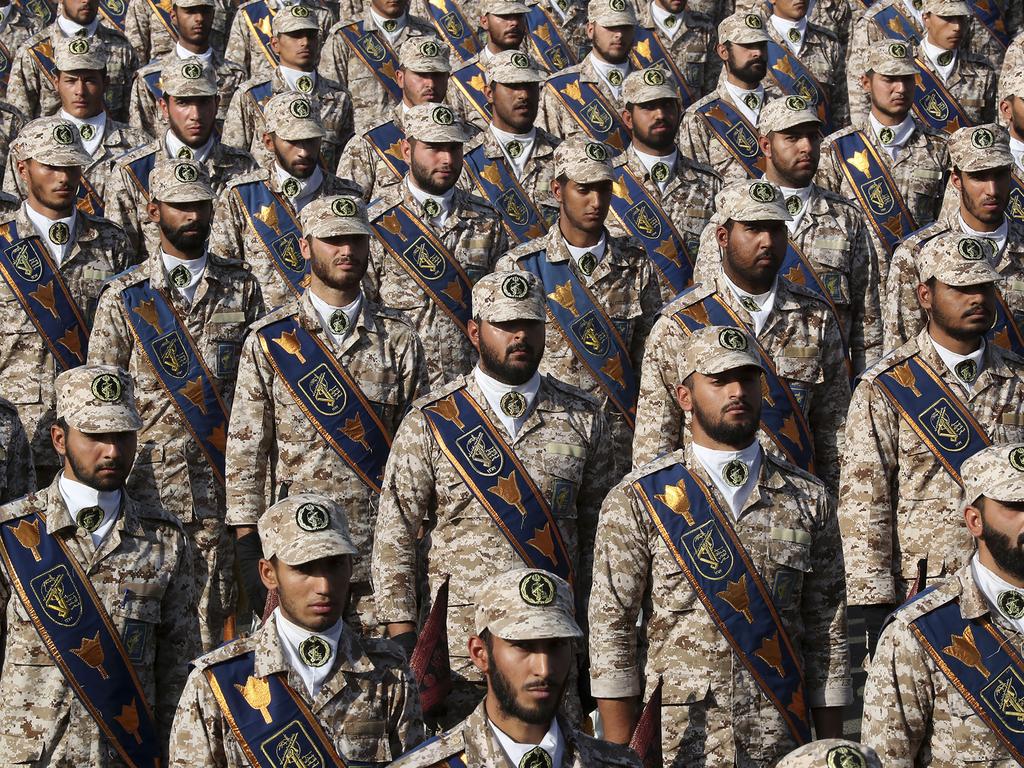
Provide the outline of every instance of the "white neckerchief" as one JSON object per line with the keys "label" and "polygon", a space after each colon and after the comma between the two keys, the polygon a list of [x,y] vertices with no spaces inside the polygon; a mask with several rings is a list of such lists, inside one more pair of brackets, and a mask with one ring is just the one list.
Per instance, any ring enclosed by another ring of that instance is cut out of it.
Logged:
{"label": "white neckerchief", "polygon": [[84,26],[65,17],[62,12],[59,14],[56,20],[58,26],[63,33],[65,37],[70,37],[81,36],[90,38],[95,36],[99,25],[99,19],[98,15],[89,25]]}
{"label": "white neckerchief", "polygon": [[524,756],[539,745],[549,756],[553,766],[561,766],[565,750],[565,742],[556,718],[553,718],[551,726],[539,744],[522,744],[514,741],[488,719],[491,730],[513,766],[519,766]]}
{"label": "white neckerchief", "polygon": [[[569,252],[572,259],[578,267],[583,256],[589,252],[595,256],[595,266],[600,264],[607,248],[607,241],[606,234],[602,232],[600,239],[594,246],[584,247],[578,247],[572,245],[562,237],[562,241]],[[592,279],[593,271],[590,276],[584,275],[584,279],[588,284]]]}
{"label": "white neckerchief", "polygon": [[497,55],[496,53],[491,51],[489,46],[491,41],[488,41],[481,49],[479,54],[480,58],[480,63],[487,63]]}
{"label": "white neckerchief", "polygon": [[1012,136],[1009,138],[1009,145],[1010,151],[1016,162],[1018,173],[1024,173],[1024,142]]}
{"label": "white neckerchief", "polygon": [[168,129],[165,135],[165,147],[168,158],[177,158],[179,151],[183,148],[189,149],[192,155],[191,159],[201,163],[206,162],[212,152],[216,138],[216,131],[212,131],[210,136],[205,144],[198,148],[187,147],[173,132],[172,130]]}
{"label": "white neckerchief", "polygon": [[[765,101],[765,94],[763,85],[759,84],[756,88],[751,90],[743,89],[733,84],[726,79],[723,81],[726,89],[732,98],[734,105],[753,125],[757,124],[758,118]],[[752,93],[758,95],[758,105],[756,110],[752,110],[744,101],[744,97]]]}
{"label": "white neckerchief", "polygon": [[788,202],[791,197],[796,197],[800,202],[800,209],[794,214],[790,210],[791,220],[786,222],[788,231],[791,235],[796,232],[802,219],[807,211],[812,189],[811,184],[802,188],[789,188],[780,184],[779,186],[788,207]]}
{"label": "white neckerchief", "polygon": [[[984,339],[978,350],[967,355],[958,354],[944,347],[929,336],[933,346],[949,370],[956,378],[957,382],[969,392],[973,390],[973,386],[977,381],[983,369],[986,346]],[[959,363],[970,360],[974,363],[976,373],[973,382],[965,382],[956,371],[956,367]]]}
{"label": "white neckerchief", "polygon": [[[331,336],[335,343],[339,347],[355,326],[362,305],[363,297],[361,291],[352,302],[342,308],[329,304],[310,290],[309,293],[310,301],[317,313],[321,326],[325,333]],[[330,324],[330,319],[333,313],[339,310],[345,313],[347,321],[345,332],[339,335],[332,330]]]}
{"label": "white neckerchief", "polygon": [[[396,19],[388,19],[380,15],[371,7],[369,7],[371,17],[379,32],[393,45],[398,40],[406,26],[408,21],[408,14],[404,14],[400,17]],[[384,28],[385,21],[392,21],[396,22],[396,28],[391,32],[386,31]]]}
{"label": "white neckerchief", "polygon": [[[344,624],[340,619],[335,625],[323,632],[312,632],[290,621],[283,616],[279,606],[274,611],[278,636],[288,663],[298,672],[311,698],[315,698],[324,682],[333,668]],[[330,653],[328,660],[319,667],[310,667],[302,660],[299,650],[301,643],[314,635],[327,642]]]}
{"label": "white neckerchief", "polygon": [[[891,160],[895,160],[896,152],[905,145],[913,133],[916,126],[913,118],[909,113],[901,123],[895,126],[886,126],[880,123],[873,113],[869,113],[869,124],[878,144]],[[881,142],[880,133],[887,128],[893,131],[893,140],[887,145]]]}
{"label": "white neckerchief", "polygon": [[991,243],[994,247],[993,253],[988,260],[993,267],[996,267],[1000,261],[1008,239],[1008,219],[1004,216],[1003,221],[996,230],[989,232],[982,232],[974,230],[967,225],[963,218],[962,213],[958,213],[958,218],[962,232],[967,235]]}
{"label": "white neckerchief", "polygon": [[[73,208],[69,216],[57,219],[51,219],[36,211],[25,201],[22,206],[27,216],[58,267],[62,265],[64,259],[75,241],[76,235],[76,226],[78,215],[77,208]],[[59,222],[65,224],[69,233],[68,241],[62,245],[55,243],[50,239],[49,234],[51,227]]]}
{"label": "white neckerchief", "polygon": [[[317,74],[315,70],[311,72],[306,72],[281,65],[278,65],[278,69],[289,91],[311,95],[316,88],[317,80]],[[298,86],[298,80],[303,77],[309,78],[312,82],[312,88],[308,91],[302,91]]]}
{"label": "white neckerchief", "polygon": [[407,186],[414,199],[422,206],[429,200],[433,200],[439,204],[441,210],[437,216],[427,218],[426,212],[421,209],[418,213],[434,227],[442,227],[450,216],[455,187],[449,189],[441,196],[435,195],[422,190],[416,185],[411,176],[407,174]]}
{"label": "white neckerchief", "polygon": [[[620,64],[614,64],[607,62],[602,59],[592,50],[590,54],[590,59],[596,72],[601,80],[606,84],[613,94],[616,100],[621,99],[622,84],[630,71],[630,64],[628,60]],[[618,86],[612,84],[608,79],[608,75],[612,70],[616,70],[622,75],[622,80]]]}
{"label": "white neckerchief", "polygon": [[[189,260],[181,259],[167,253],[161,248],[161,257],[168,280],[169,286],[178,291],[191,306],[199,283],[204,273],[208,260],[208,253],[204,252],[201,257]],[[189,271],[190,277],[189,283],[182,287],[176,286],[170,278],[171,273],[177,266],[183,266]]]}
{"label": "white neckerchief", "polygon": [[[734,519],[738,519],[743,506],[747,501],[759,477],[762,461],[761,447],[756,440],[747,447],[737,451],[725,451],[708,448],[693,442],[692,447],[694,456],[712,479],[716,487],[726,500]],[[734,461],[739,461],[747,470],[746,481],[740,486],[734,486],[725,480],[724,473],[727,466]]]}
{"label": "white neckerchief", "polygon": [[[807,20],[806,16],[796,21],[784,19],[772,13],[769,19],[775,29],[785,42],[787,46],[793,54],[799,56],[805,42],[807,26]],[[796,41],[791,39],[790,34],[792,30],[795,30],[799,36]]]}
{"label": "white neckerchief", "polygon": [[[523,385],[512,385],[499,381],[483,371],[478,364],[473,371],[475,381],[480,388],[493,412],[496,414],[510,436],[514,440],[531,412],[540,386],[541,378],[539,372],[535,372],[532,378]],[[520,393],[525,399],[525,408],[520,416],[514,417],[507,415],[501,407],[502,398],[509,393],[514,391]]]}
{"label": "white neckerchief", "polygon": [[76,516],[81,509],[92,506],[99,507],[105,515],[95,531],[90,534],[93,545],[97,548],[113,526],[116,521],[120,507],[122,495],[121,490],[109,491],[101,491],[71,479],[61,473],[58,483],[58,488],[72,520],[77,525]]}
{"label": "white neckerchief", "polygon": [[743,307],[750,315],[754,323],[755,337],[760,333],[773,308],[777,293],[778,279],[773,282],[771,290],[761,294],[752,294],[738,287],[723,270],[722,275],[727,285],[743,306],[745,297],[758,305],[760,309],[755,311],[745,306]]}
{"label": "white neckerchief", "polygon": [[294,177],[275,161],[274,170],[278,185],[284,195],[284,185],[289,179],[293,179],[299,184],[299,192],[293,197],[286,197],[298,213],[317,195],[323,182],[323,175],[319,165],[314,166],[313,172],[305,180]]}
{"label": "white neckerchief", "polygon": [[[492,122],[489,128],[497,140],[506,158],[515,171],[517,178],[521,178],[524,172],[526,163],[534,148],[536,135],[536,127],[531,127],[530,131],[524,134],[513,134],[497,128]],[[513,141],[518,141],[522,146],[522,150],[517,158],[512,158],[507,149],[507,145]]]}
{"label": "white neckerchief", "polygon": [[924,29],[923,12],[921,9],[915,8],[911,0],[902,0],[903,10],[916,21],[919,29]]}
{"label": "white neckerchief", "polygon": [[[958,55],[956,50],[948,51],[933,44],[926,36],[923,40],[920,47],[932,68],[940,77],[944,84],[948,82],[949,77],[956,64]],[[952,58],[948,64],[944,65],[940,64],[938,60],[940,55],[944,53],[952,53]]]}
{"label": "white neckerchief", "polygon": [[678,154],[678,150],[674,145],[671,154],[663,156],[650,155],[639,151],[634,145],[633,150],[638,158],[652,177],[653,181],[653,169],[656,164],[660,162],[668,166],[669,170],[668,176],[662,181],[654,181],[663,195],[667,187],[674,175]]}
{"label": "white neckerchief", "polygon": [[1015,618],[1006,614],[999,606],[999,595],[1007,590],[1024,594],[1024,590],[1009,583],[981,563],[979,555],[976,551],[970,561],[972,576],[975,583],[985,598],[992,613],[998,614],[1011,624],[1018,632],[1024,633],[1024,618]]}
{"label": "white neckerchief", "polygon": [[[101,111],[98,115],[84,119],[78,118],[68,113],[62,108],[59,113],[61,117],[68,121],[73,123],[79,131],[80,138],[85,149],[88,154],[94,155],[101,144],[104,135],[106,123],[106,116],[105,111]],[[94,129],[92,137],[87,141],[81,134],[81,129],[83,125],[89,125]]]}
{"label": "white neckerchief", "polygon": [[175,55],[181,60],[185,60],[191,58],[198,58],[205,65],[213,65],[213,57],[214,53],[212,47],[208,48],[205,52],[198,54],[192,52],[183,47],[180,42],[175,44]]}
{"label": "white neckerchief", "polygon": [[[659,31],[670,40],[674,40],[684,26],[683,13],[675,14],[663,8],[655,2],[651,2],[650,7],[651,17]],[[671,17],[675,21],[669,26],[665,21]]]}

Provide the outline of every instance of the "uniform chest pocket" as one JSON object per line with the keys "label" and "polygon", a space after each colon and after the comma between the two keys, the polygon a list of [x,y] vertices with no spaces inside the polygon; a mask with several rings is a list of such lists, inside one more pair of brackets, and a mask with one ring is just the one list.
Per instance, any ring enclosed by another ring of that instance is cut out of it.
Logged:
{"label": "uniform chest pocket", "polygon": [[273,387],[273,398],[278,440],[283,443],[298,443],[305,444],[314,442],[318,437],[318,433],[300,409],[296,400],[286,386],[279,380],[275,380]]}
{"label": "uniform chest pocket", "polygon": [[480,278],[492,271],[491,256],[492,239],[488,231],[489,227],[485,222],[478,219],[469,219],[463,223],[467,228],[458,237],[455,252],[471,283],[475,284]]}
{"label": "uniform chest pocket", "polygon": [[576,517],[576,499],[582,480],[582,476],[585,464],[585,447],[576,444],[556,442],[551,442],[546,446],[544,463],[549,475],[550,485],[548,499],[553,514],[557,517]]}
{"label": "uniform chest pocket", "polygon": [[393,758],[390,748],[386,721],[382,719],[361,719],[366,716],[357,712],[354,716],[347,718],[337,731],[346,747],[343,751],[348,764],[356,766],[383,766],[389,764]]}
{"label": "uniform chest pocket", "polygon": [[770,590],[777,608],[784,611],[799,603],[804,574],[812,570],[810,553],[811,535],[803,530],[774,527],[771,533],[768,555],[773,571],[770,583],[766,585]]}
{"label": "uniform chest pocket", "polygon": [[850,283],[850,273],[848,242],[845,238],[828,238],[826,247],[821,247],[826,241],[822,239],[815,242],[814,260],[818,262],[816,268],[819,280],[833,302],[838,305],[847,305],[851,302]]}
{"label": "uniform chest pocket", "polygon": [[823,373],[820,363],[817,358],[817,347],[801,347],[803,348],[787,349],[784,355],[777,357],[774,361],[778,375],[788,384],[801,409],[806,413],[809,407],[810,396],[814,387],[823,381]]}
{"label": "uniform chest pocket", "polygon": [[145,585],[147,594],[140,594],[129,588],[124,593],[125,597],[113,611],[115,622],[120,629],[120,636],[128,658],[136,665],[149,666],[155,657],[155,637],[157,628],[161,620],[161,599],[149,585]]}

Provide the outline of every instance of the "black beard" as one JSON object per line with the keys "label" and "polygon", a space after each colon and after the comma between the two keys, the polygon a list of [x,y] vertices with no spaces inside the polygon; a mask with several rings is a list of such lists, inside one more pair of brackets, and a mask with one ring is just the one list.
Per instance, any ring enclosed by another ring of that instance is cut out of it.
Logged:
{"label": "black beard", "polygon": [[410,171],[417,186],[422,190],[430,194],[441,196],[445,194],[451,187],[444,187],[434,182],[428,171],[421,165],[414,160],[410,164]]}
{"label": "black beard", "polygon": [[1018,579],[1024,580],[1024,536],[1018,538],[1016,545],[1012,545],[1009,536],[991,529],[982,515],[983,530],[982,538],[994,560],[1001,570],[1011,574]]}
{"label": "black beard", "polygon": [[198,232],[185,232],[183,227],[173,229],[160,223],[160,230],[171,244],[177,249],[185,253],[193,253],[200,252],[205,249],[205,245],[210,233],[211,227],[210,223],[196,222],[195,226],[198,227]]}
{"label": "black beard", "polygon": [[746,446],[751,444],[756,436],[759,425],[756,408],[748,421],[734,424],[728,424],[720,417],[716,421],[711,414],[703,410],[694,398],[693,403],[693,417],[700,425],[709,438],[717,442],[732,446]]}
{"label": "black beard", "polygon": [[[487,346],[481,343],[479,351],[483,366],[493,377],[504,383],[516,386],[522,385],[529,381],[537,370],[543,353],[543,347],[537,351],[526,365],[512,365],[499,360],[496,354]],[[510,346],[506,351],[506,355],[519,351],[529,351],[529,346],[520,344]]]}
{"label": "black beard", "polygon": [[96,471],[102,469],[111,468],[124,469],[115,462],[98,465],[92,472],[79,464],[71,452],[66,452],[65,457],[68,463],[79,482],[100,491],[114,491],[120,489],[123,485],[127,475],[127,471],[120,472],[114,479],[101,481],[97,478]]}
{"label": "black beard", "polygon": [[508,679],[492,664],[487,675],[496,699],[500,708],[507,716],[532,725],[550,725],[559,707],[568,677],[557,695],[531,709],[524,708],[518,703]]}

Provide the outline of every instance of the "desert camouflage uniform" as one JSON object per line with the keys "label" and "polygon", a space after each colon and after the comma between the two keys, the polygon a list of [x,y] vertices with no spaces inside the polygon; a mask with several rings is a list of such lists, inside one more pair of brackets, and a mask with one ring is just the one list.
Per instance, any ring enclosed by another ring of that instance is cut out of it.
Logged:
{"label": "desert camouflage uniform", "polygon": [[[831,32],[839,40],[842,50],[846,51],[851,30],[864,11],[864,7],[859,0],[821,0],[811,4],[807,13],[808,22]],[[738,0],[735,5],[737,11],[751,12],[764,14],[771,11],[754,0]]]}
{"label": "desert camouflage uniform", "polygon": [[[586,33],[587,19],[587,3],[582,0],[568,0],[564,19],[552,0],[538,0],[534,2],[528,2],[529,6],[537,5],[545,10],[554,22],[565,43],[569,53],[578,61],[582,61],[590,51],[591,45]],[[531,56],[538,62],[542,59],[530,42],[528,33],[525,39]]]}
{"label": "desert camouflage uniform", "polygon": [[[133,667],[154,714],[164,757],[176,705],[187,676],[187,663],[199,652],[192,573],[187,541],[177,521],[161,510],[135,501],[125,493],[117,520],[97,549],[88,532],[74,523],[55,480],[46,489],[0,508],[0,520],[8,521],[33,512],[45,513],[47,534],[62,540],[87,576],[119,637],[129,621],[144,623],[148,629],[141,662]],[[12,591],[7,570],[0,570],[0,607],[4,660],[0,678],[0,753],[7,765],[89,766],[115,768],[124,766],[68,683],[39,636],[17,594]]]}
{"label": "desert camouflage uniform", "polygon": [[0,101],[0,158],[5,166],[10,151],[10,147],[28,120],[15,108],[4,101]]}
{"label": "desert camouflage uniform", "polygon": [[[153,9],[149,0],[129,0],[125,23],[125,35],[132,45],[140,62],[152,62],[174,51],[178,36],[176,30],[171,31]],[[222,54],[227,43],[228,26],[234,11],[234,4],[228,0],[216,0],[214,7],[214,15],[212,28],[210,32],[210,46],[215,52],[215,57]],[[157,1],[159,5],[165,3],[169,14],[174,0]]]}
{"label": "desert camouflage uniform", "polygon": [[[342,178],[352,180],[363,189],[362,197],[367,203],[386,194],[387,188],[396,185],[402,181],[402,177],[393,173],[380,156],[370,145],[364,133],[349,142],[342,153],[337,168],[337,175]],[[386,122],[395,122],[404,137],[402,118],[404,111],[402,104],[390,108],[390,119],[377,124],[371,124],[371,129]],[[397,155],[397,159],[401,159],[401,146],[400,142],[393,148]],[[391,151],[392,147],[384,147],[384,152]]]}
{"label": "desert camouflage uniform", "polygon": [[[248,79],[265,79],[271,76],[276,68],[276,63],[272,63],[262,44],[256,38],[250,28],[250,22],[244,10],[252,5],[267,4],[273,9],[277,6],[295,4],[299,3],[283,3],[278,0],[248,0],[239,5],[232,21],[225,52],[225,58],[238,64],[244,69]],[[319,27],[318,39],[323,41],[334,20],[332,12],[327,5],[319,0],[301,0],[301,4],[310,8],[316,16]],[[268,16],[266,20],[265,32],[269,42],[272,30],[271,26],[272,16]]]}
{"label": "desert camouflage uniform", "polygon": [[29,441],[16,407],[8,401],[0,397],[0,504],[4,504],[36,490],[36,478]]}
{"label": "desert camouflage uniform", "polygon": [[1011,77],[1024,70],[1024,34],[1018,34],[1012,41],[1006,51],[1000,71],[998,87],[998,102],[1013,94],[1008,93],[1008,82]]}
{"label": "desert camouflage uniform", "polygon": [[[829,100],[833,128],[849,124],[847,89],[845,77],[845,50],[830,28],[825,28],[809,22],[805,29],[803,41],[798,55],[793,54],[788,44],[769,19],[764,24],[765,31],[789,56],[797,58],[818,82]],[[774,71],[770,66],[765,80],[772,82]]]}
{"label": "desert camouflage uniform", "polygon": [[[557,96],[554,88],[545,83],[542,87],[539,111],[534,124],[563,139],[575,134],[583,134],[584,130],[561,101],[566,95]],[[574,73],[578,75],[578,82],[595,85],[607,101],[616,120],[621,121],[621,114],[624,104],[622,100],[614,96],[605,81],[598,75],[589,55],[579,64],[562,70],[557,75]]]}
{"label": "desert camouflage uniform", "polygon": [[639,24],[657,36],[679,70],[695,100],[715,89],[722,63],[716,54],[717,30],[706,18],[692,14],[694,4],[688,2],[685,10],[680,14],[675,27],[676,35],[669,40],[653,20],[650,3],[639,4],[637,11]]}
{"label": "desert camouflage uniform", "polygon": [[[595,548],[595,571],[590,603],[591,692],[596,698],[647,697],[663,676],[662,739],[665,766],[747,767],[772,765],[795,745],[777,710],[762,694],[698,598],[631,483],[680,462],[702,480],[722,510],[729,508],[707,473],[689,451],[677,450],[637,469],[611,490],[603,505]],[[843,706],[852,700],[847,644],[843,556],[834,502],[817,479],[765,453],[757,483],[732,526],[773,597],[777,611],[803,665],[806,702],[810,707]],[[637,620],[645,604],[641,633],[646,641],[646,660],[638,653]],[[782,583],[792,586],[782,597],[778,592]]]}
{"label": "desert camouflage uniform", "polygon": [[[36,17],[23,11],[18,5],[11,3],[8,9],[6,18],[0,33],[0,55],[12,62],[21,45],[39,30],[40,26]],[[7,89],[6,82],[0,88],[0,98],[5,98]]]}

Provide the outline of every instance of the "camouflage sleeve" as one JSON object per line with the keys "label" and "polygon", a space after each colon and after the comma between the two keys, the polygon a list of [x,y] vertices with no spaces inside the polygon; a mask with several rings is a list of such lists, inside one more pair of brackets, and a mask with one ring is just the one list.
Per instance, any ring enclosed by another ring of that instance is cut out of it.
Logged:
{"label": "camouflage sleeve", "polygon": [[878,260],[868,230],[868,226],[863,217],[858,215],[856,228],[851,234],[853,249],[851,256],[851,298],[852,304],[850,339],[850,348],[854,375],[859,373],[875,363],[883,355],[883,343],[879,293]]}
{"label": "camouflage sleeve", "polygon": [[397,681],[392,687],[393,695],[390,708],[390,721],[388,732],[392,757],[397,757],[422,744],[426,735],[420,703],[418,684],[409,666],[404,663],[401,668],[394,670]]}
{"label": "camouflage sleeve", "polygon": [[18,52],[14,59],[9,77],[6,101],[19,110],[27,117],[31,118],[38,115],[41,95],[38,67],[28,46],[23,46]]}
{"label": "camouflage sleeve", "polygon": [[252,140],[252,127],[247,119],[245,107],[245,102],[248,97],[248,91],[241,89],[236,91],[229,104],[224,122],[222,138],[223,143],[248,151]]}
{"label": "camouflage sleeve", "polygon": [[820,186],[848,199],[842,188],[842,173],[830,141],[822,144],[818,169],[814,178],[814,183]]}
{"label": "camouflage sleeve", "polygon": [[335,80],[347,89],[349,85],[348,78],[348,49],[337,24],[330,31],[322,48],[320,61],[317,70],[322,77]]}
{"label": "camouflage sleeve", "polygon": [[24,184],[17,172],[17,159],[14,151],[10,151],[5,160],[5,165],[1,191],[19,198],[24,199],[27,193],[23,193]]}
{"label": "camouflage sleeve", "polygon": [[209,242],[210,251],[225,258],[237,258],[240,254],[244,256],[244,237],[248,224],[239,199],[232,189],[226,189],[216,202],[212,230]]}
{"label": "camouflage sleeve", "polygon": [[883,311],[883,340],[885,350],[890,351],[896,349],[918,333],[925,323],[917,298],[918,274],[914,252],[908,243],[903,243],[896,248],[888,268],[885,284]]}
{"label": "camouflage sleeve", "polygon": [[564,108],[559,101],[554,89],[545,84],[542,87],[542,91],[538,114],[535,124],[557,137],[566,138],[562,131],[562,117],[561,112]]}
{"label": "camouflage sleeve", "polygon": [[684,415],[676,400],[675,392],[679,379],[675,362],[683,339],[682,333],[672,318],[662,316],[658,318],[649,336],[641,368],[641,375],[633,447],[633,466],[638,467],[648,462],[661,453],[672,450],[681,445],[684,428]]}
{"label": "camouflage sleeve", "polygon": [[207,680],[202,670],[194,669],[189,675],[175,714],[171,734],[169,768],[223,768],[229,764],[225,750],[224,720],[221,716],[219,707]]}
{"label": "camouflage sleeve", "polygon": [[124,33],[135,52],[140,62],[147,62],[151,61],[150,30],[150,8],[146,0],[130,0],[126,16]]}
{"label": "camouflage sleeve", "polygon": [[158,117],[159,107],[143,77],[137,74],[132,84],[132,89],[129,114],[129,126],[154,138],[157,133],[157,126],[160,122]]}
{"label": "camouflage sleeve", "polygon": [[128,177],[128,171],[120,165],[115,165],[109,176],[105,193],[105,217],[121,227],[127,237],[131,252],[137,254],[143,251],[141,225],[138,219],[138,208],[137,193],[133,182]]}
{"label": "camouflage sleeve", "polygon": [[652,263],[641,250],[639,262],[642,266],[639,271],[641,316],[637,319],[632,338],[630,355],[635,370],[640,372],[647,340],[658,317],[659,312],[664,303],[661,296],[661,285]]}
{"label": "camouflage sleeve", "polygon": [[97,307],[90,338],[88,357],[89,364],[98,365],[113,365],[129,371],[134,340],[121,309],[120,297],[115,290],[107,289],[101,295]]}
{"label": "camouflage sleeve", "polygon": [[[11,414],[9,433],[4,448],[6,455],[5,469],[6,473],[6,498],[0,499],[0,503],[6,503],[36,490],[36,479],[30,446],[23,424],[15,409]],[[0,648],[4,647],[0,637]],[[4,618],[0,615],[0,624]]]}
{"label": "camouflage sleeve", "polygon": [[684,113],[679,136],[679,148],[683,155],[711,167],[711,160],[709,148],[710,134],[701,116],[691,108]]}
{"label": "camouflage sleeve", "polygon": [[366,141],[361,137],[356,137],[345,146],[338,163],[336,175],[343,179],[351,180],[363,189],[363,198],[365,202],[369,202],[375,182],[376,161]]}
{"label": "camouflage sleeve", "polygon": [[869,102],[861,85],[860,78],[865,73],[866,63],[865,57],[872,37],[869,33],[869,27],[874,27],[874,22],[861,19],[859,23],[854,25],[847,49],[846,74],[845,78],[847,91],[849,118],[850,124],[858,126],[865,122],[869,110]]}
{"label": "camouflage sleeve", "polygon": [[245,14],[236,12],[232,21],[225,50],[225,58],[241,66],[246,73],[251,74],[251,54],[248,43],[248,33]]}
{"label": "camouflage sleeve", "polygon": [[589,600],[594,563],[594,547],[602,503],[615,479],[612,469],[614,463],[612,453],[605,448],[610,442],[609,428],[603,408],[595,407],[592,425],[576,508],[579,543],[579,571],[576,578],[577,614],[581,619],[586,619],[586,610]]}
{"label": "camouflage sleeve", "polygon": [[414,330],[410,329],[409,342],[398,360],[398,379],[400,383],[400,390],[396,410],[400,422],[411,408],[414,401],[429,391],[425,354],[422,343]]}
{"label": "camouflage sleeve", "polygon": [[830,493],[837,495],[839,486],[840,463],[845,437],[846,412],[851,398],[849,368],[843,354],[842,340],[837,321],[831,312],[826,312],[821,344],[823,380],[814,387],[809,413],[809,421],[813,435],[817,475],[823,480]]}

